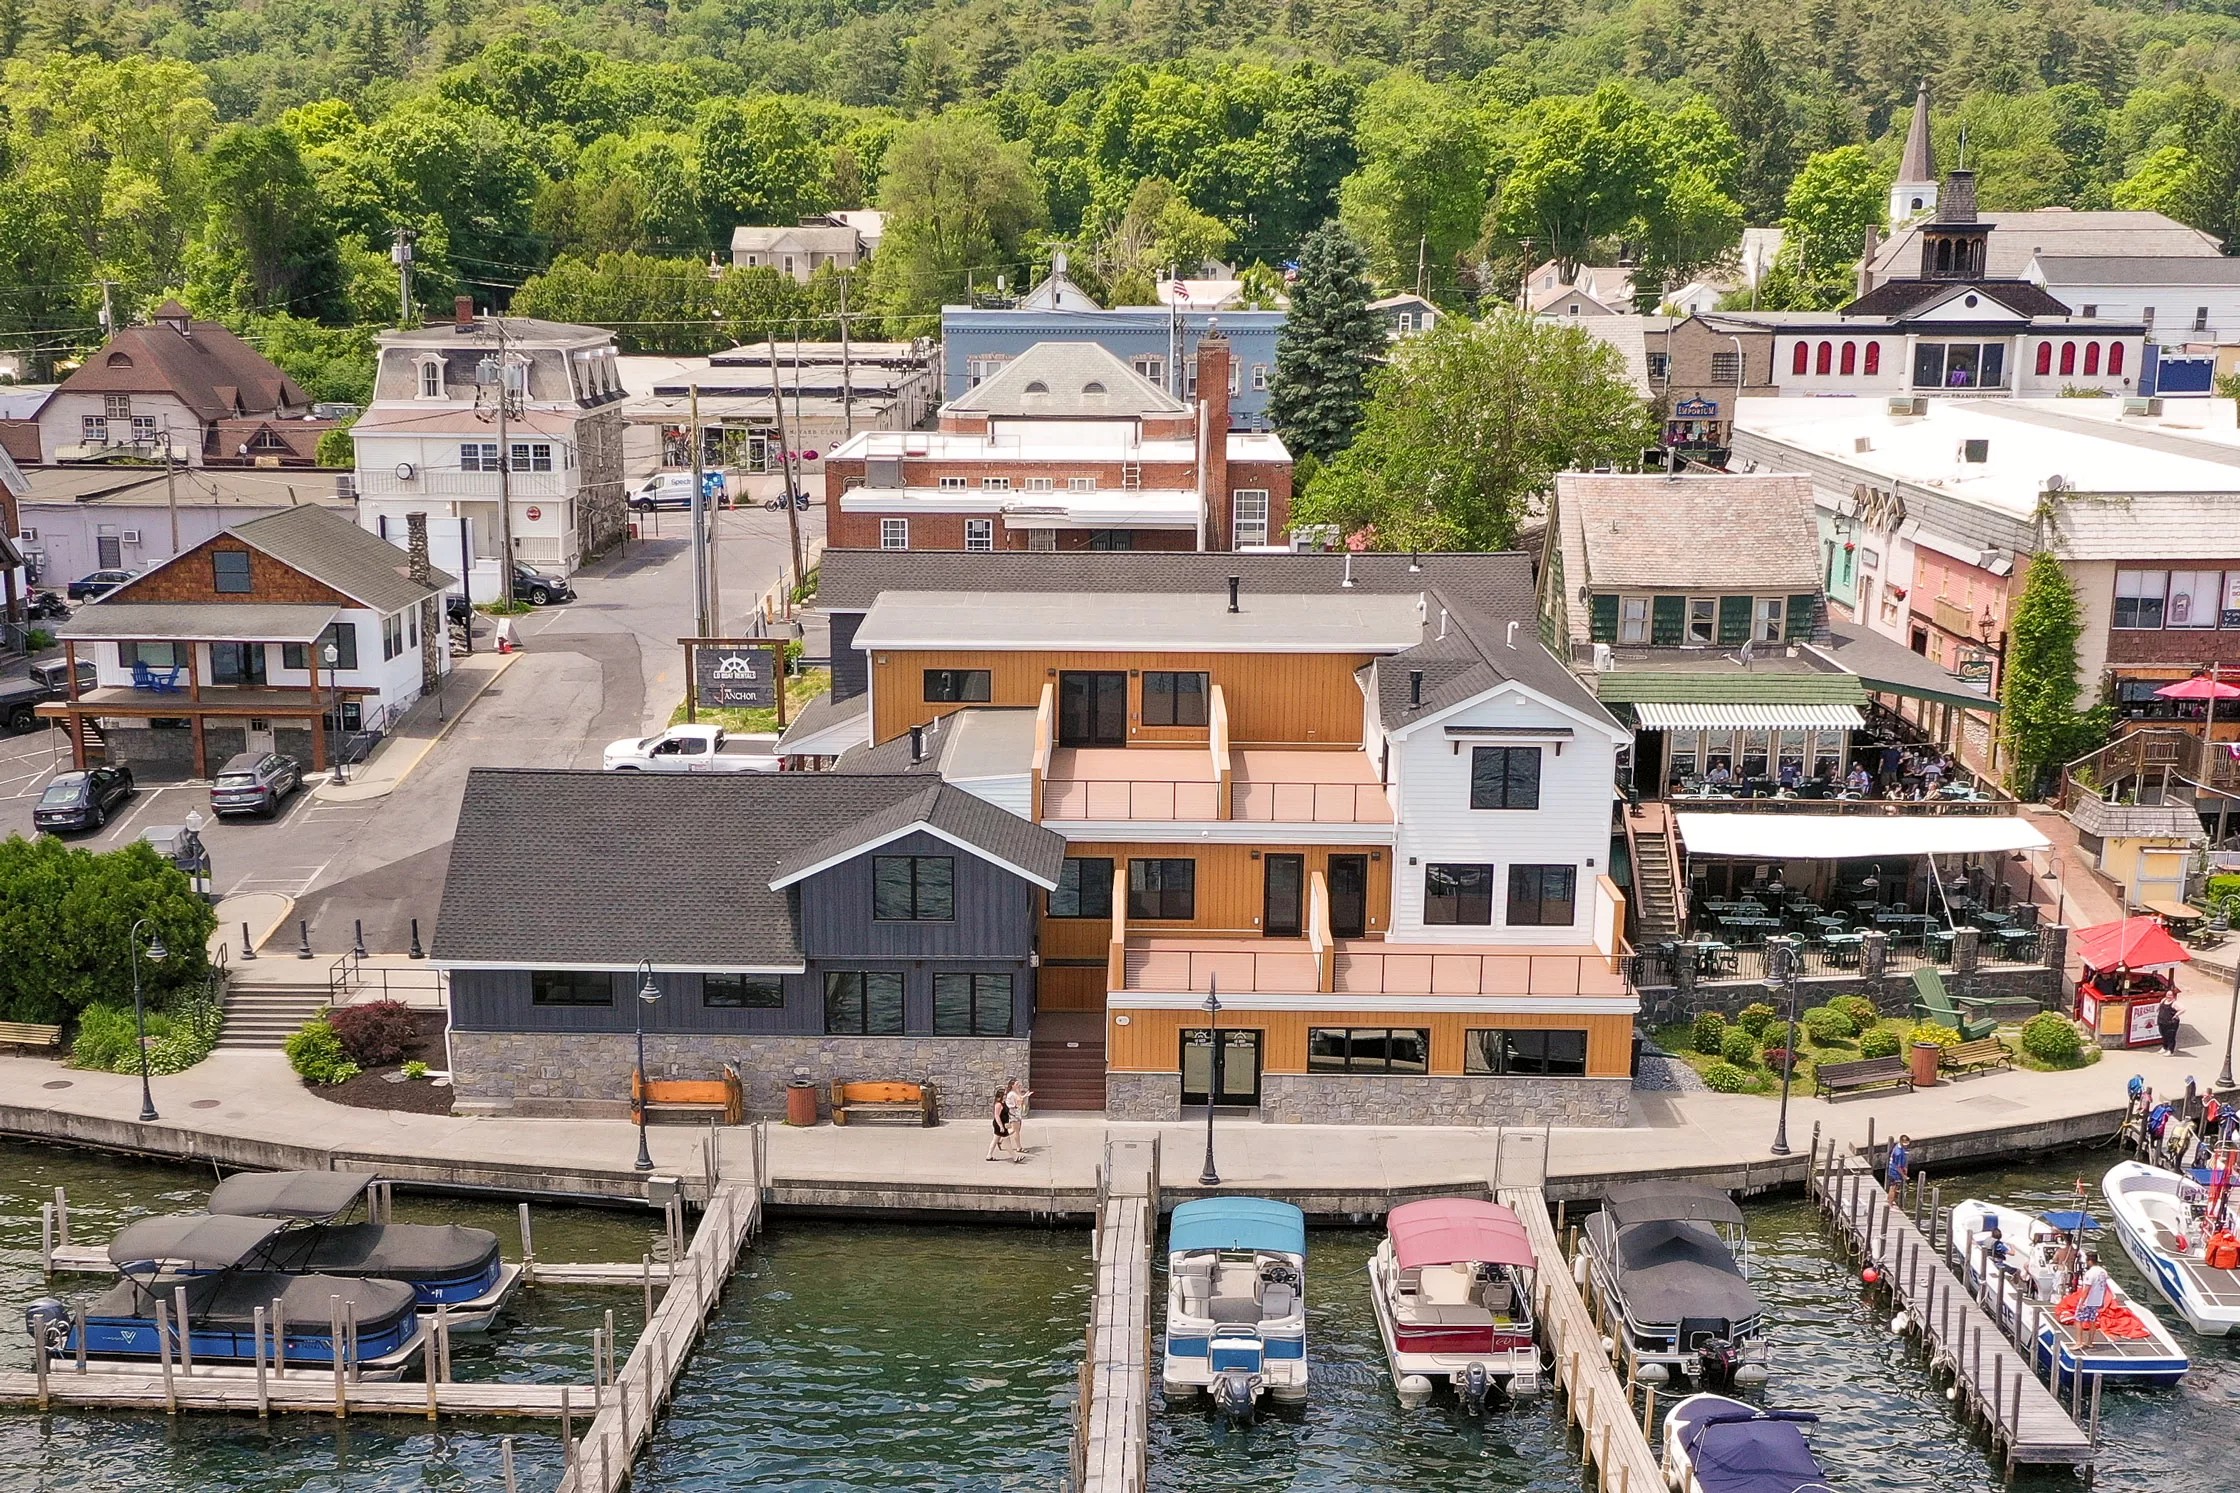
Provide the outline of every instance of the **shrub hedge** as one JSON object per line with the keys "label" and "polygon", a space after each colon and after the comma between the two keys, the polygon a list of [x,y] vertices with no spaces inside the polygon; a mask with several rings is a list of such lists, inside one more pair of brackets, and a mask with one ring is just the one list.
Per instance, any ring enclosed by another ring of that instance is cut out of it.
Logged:
{"label": "shrub hedge", "polygon": [[1697,1052],[1714,1055],[1721,1053],[1727,1029],[1726,1019],[1718,1012],[1703,1012],[1695,1018],[1692,1031],[1693,1044]]}
{"label": "shrub hedge", "polygon": [[2021,1046],[2026,1053],[2042,1062],[2054,1065],[2074,1065],[2083,1055],[2083,1039],[2075,1022],[2056,1011],[2044,1011],[2026,1021],[2020,1031]]}
{"label": "shrub hedge", "polygon": [[1709,1065],[1704,1074],[1704,1081],[1711,1090],[1722,1093],[1740,1093],[1749,1087],[1749,1075],[1742,1069],[1723,1061]]}
{"label": "shrub hedge", "polygon": [[1756,1066],[1760,1052],[1759,1039],[1749,1031],[1739,1026],[1727,1032],[1721,1045],[1720,1053],[1725,1062],[1747,1069]]}
{"label": "shrub hedge", "polygon": [[346,1054],[341,1041],[330,1022],[322,1018],[307,1023],[287,1039],[286,1053],[293,1068],[306,1083],[316,1086],[331,1086],[357,1076],[361,1070]]}

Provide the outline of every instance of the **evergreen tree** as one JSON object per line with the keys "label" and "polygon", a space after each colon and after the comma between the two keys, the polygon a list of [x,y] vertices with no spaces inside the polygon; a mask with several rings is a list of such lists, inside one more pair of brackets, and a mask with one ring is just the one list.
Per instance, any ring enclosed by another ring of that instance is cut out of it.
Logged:
{"label": "evergreen tree", "polygon": [[1271,412],[1291,453],[1327,460],[1350,445],[1362,421],[1370,374],[1386,351],[1387,339],[1382,319],[1368,307],[1373,294],[1366,250],[1348,230],[1333,222],[1311,232],[1301,246],[1289,313],[1279,334]]}
{"label": "evergreen tree", "polygon": [[2107,733],[2106,709],[2078,712],[2078,647],[2083,627],[2075,592],[2062,564],[2050,551],[2032,555],[2021,596],[2011,612],[2001,691],[2000,743],[2008,762],[2009,787],[2020,797],[2034,797],[2054,768],[2090,750]]}
{"label": "evergreen tree", "polygon": [[1793,144],[1797,123],[1782,89],[1777,71],[1753,30],[1744,30],[1716,93],[1718,108],[1744,149],[1734,188],[1751,224],[1766,225],[1779,220],[1796,162]]}

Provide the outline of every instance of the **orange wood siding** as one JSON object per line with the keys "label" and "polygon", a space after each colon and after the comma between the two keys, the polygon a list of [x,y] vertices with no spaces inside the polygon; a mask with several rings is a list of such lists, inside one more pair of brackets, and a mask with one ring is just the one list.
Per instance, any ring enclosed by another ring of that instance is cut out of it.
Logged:
{"label": "orange wood siding", "polygon": [[[1382,939],[1389,921],[1391,851],[1385,848],[1316,846],[1292,844],[1137,844],[1085,842],[1067,845],[1068,858],[1108,858],[1115,862],[1113,893],[1116,907],[1124,912],[1129,858],[1188,859],[1197,862],[1195,916],[1191,922],[1127,920],[1131,932],[1233,934],[1257,939],[1264,907],[1263,860],[1252,859],[1254,852],[1303,854],[1308,875],[1327,874],[1331,855],[1358,854],[1369,857],[1365,938]],[[1045,958],[1104,958],[1112,933],[1107,919],[1045,918],[1041,922],[1041,950]]]}
{"label": "orange wood siding", "polygon": [[1037,976],[1037,1009],[1052,1011],[1101,1011],[1105,1009],[1106,981],[1106,962],[1101,958],[1092,965],[1076,966],[1052,964],[1047,957]]}
{"label": "orange wood siding", "polygon": [[1149,743],[1205,740],[1205,728],[1144,728],[1140,725],[1142,669],[1205,672],[1225,692],[1233,746],[1269,745],[1359,747],[1364,710],[1361,692],[1352,675],[1373,657],[1368,654],[1257,654],[916,651],[873,649],[870,673],[874,720],[879,741],[890,740],[961,706],[924,701],[924,672],[930,669],[987,669],[991,676],[991,705],[1034,708],[1045,683],[1054,681],[1056,672],[1083,670],[1130,670],[1130,741]]}
{"label": "orange wood siding", "polygon": [[[1554,1015],[1531,1013],[1440,1012],[1434,1004],[1408,1012],[1342,1012],[1228,1011],[1220,1019],[1224,1030],[1261,1030],[1263,1072],[1305,1074],[1309,1028],[1322,1027],[1414,1027],[1431,1031],[1431,1073],[1457,1076],[1463,1072],[1464,1034],[1467,1029],[1584,1029],[1588,1034],[1588,1077],[1624,1076],[1630,1069],[1633,1017],[1626,1015]],[[1109,1014],[1107,1032],[1107,1068],[1113,1071],[1178,1073],[1181,1032],[1206,1026],[1202,1010],[1136,1010]]]}

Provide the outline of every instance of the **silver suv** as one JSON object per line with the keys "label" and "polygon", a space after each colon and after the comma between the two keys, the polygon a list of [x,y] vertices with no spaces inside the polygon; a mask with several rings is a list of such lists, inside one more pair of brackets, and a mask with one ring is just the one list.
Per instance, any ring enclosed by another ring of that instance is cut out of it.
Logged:
{"label": "silver suv", "polygon": [[301,767],[295,758],[276,752],[250,752],[234,755],[223,765],[215,779],[211,795],[212,809],[220,816],[257,813],[269,818],[277,814],[284,799],[301,787]]}

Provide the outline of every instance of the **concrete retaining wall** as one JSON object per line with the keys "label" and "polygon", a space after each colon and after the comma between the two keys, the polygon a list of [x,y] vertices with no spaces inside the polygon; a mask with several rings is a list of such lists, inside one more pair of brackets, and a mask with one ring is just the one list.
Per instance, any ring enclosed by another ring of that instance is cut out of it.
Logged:
{"label": "concrete retaining wall", "polygon": [[[1263,1074],[1259,1120],[1267,1124],[1492,1126],[1509,1125],[1597,1128],[1626,1125],[1630,1116],[1630,1078],[1551,1078],[1309,1074]],[[1107,1073],[1106,1114],[1112,1120],[1175,1121],[1182,1117],[1179,1074]]]}

